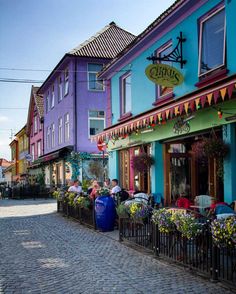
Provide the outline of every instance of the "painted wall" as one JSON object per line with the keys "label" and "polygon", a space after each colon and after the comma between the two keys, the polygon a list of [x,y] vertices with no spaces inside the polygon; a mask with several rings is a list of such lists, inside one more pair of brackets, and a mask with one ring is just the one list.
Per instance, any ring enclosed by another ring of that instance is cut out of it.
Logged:
{"label": "painted wall", "polygon": [[[95,153],[99,153],[96,142],[91,142],[89,138],[88,120],[89,110],[106,111],[108,90],[105,85],[104,91],[95,91],[89,90],[88,85],[88,74],[87,70],[88,66],[88,63],[106,64],[108,60],[100,59],[90,59],[80,58],[77,62],[77,72],[78,70],[77,79],[77,139],[77,150],[83,152]],[[106,122],[105,125],[106,128]]]}
{"label": "painted wall", "polygon": [[[32,146],[34,143],[35,152],[34,150],[35,157],[35,161],[38,157],[38,153],[37,142],[40,141],[41,141],[41,156],[43,153],[43,124],[40,124],[40,118],[34,101],[33,100],[33,104],[32,109],[35,111],[31,111],[30,120],[31,129],[29,137],[29,149],[31,156],[32,154]],[[34,118],[34,116],[37,116],[37,126],[38,126],[36,134],[34,131],[35,129],[34,122],[35,124]]]}
{"label": "painted wall", "polygon": [[[59,149],[66,146],[70,145],[74,145],[74,127],[73,122],[74,118],[73,103],[74,87],[73,89],[74,81],[73,70],[74,68],[72,60],[68,61],[62,64],[57,68],[58,74],[54,76],[47,84],[42,93],[44,98],[44,110],[45,108],[44,117],[44,153],[46,154]],[[69,71],[69,90],[68,94],[64,97],[64,86],[63,89],[63,98],[59,103],[58,99],[59,97],[58,84],[58,79],[60,75],[64,82],[64,71],[67,67]],[[55,147],[47,148],[47,128],[50,127],[54,123],[55,125]],[[51,93],[53,84],[54,85],[55,97],[55,104],[54,108],[46,112],[46,99],[48,90],[51,98]],[[69,140],[65,141],[64,125],[65,121],[65,115],[69,112],[70,129]],[[63,139],[61,144],[59,144],[58,139],[58,121],[61,116],[62,118],[63,124]]]}
{"label": "painted wall", "polygon": [[[144,40],[139,53],[133,54],[136,57],[132,59],[127,57],[126,61],[123,65],[123,67],[112,68],[113,72],[118,69],[120,72],[113,76],[111,80],[112,109],[113,115],[112,124],[117,123],[120,117],[119,92],[119,77],[126,71],[131,70],[132,74],[131,88],[132,94],[132,114],[136,115],[152,108],[156,98],[155,89],[155,84],[148,79],[145,74],[145,68],[151,63],[146,58],[168,41],[172,40],[174,48],[177,43],[177,37],[179,36],[179,32],[182,31],[187,40],[183,45],[183,56],[187,61],[187,63],[182,70],[179,64],[175,63],[172,65],[180,70],[185,79],[183,84],[174,88],[175,99],[177,99],[183,95],[197,89],[195,85],[199,81],[198,74],[198,39],[199,31],[198,19],[218,4],[221,1],[215,0],[209,1],[195,1],[194,3],[199,6],[199,3],[207,2],[196,10],[189,16],[181,21],[176,27],[177,19],[164,28],[163,28],[162,32],[157,33],[147,40],[153,45],[147,46]],[[234,49],[236,45],[236,28],[234,19],[236,8],[236,1],[225,1],[226,9],[226,18],[227,22],[226,29],[226,49],[228,76],[236,72],[236,57]]]}
{"label": "painted wall", "polygon": [[235,179],[236,171],[236,123],[232,123],[232,124],[227,125],[226,131],[223,134],[224,141],[229,145],[230,149],[230,151],[224,161],[224,200],[229,203],[230,203],[235,200],[236,200],[236,183]]}

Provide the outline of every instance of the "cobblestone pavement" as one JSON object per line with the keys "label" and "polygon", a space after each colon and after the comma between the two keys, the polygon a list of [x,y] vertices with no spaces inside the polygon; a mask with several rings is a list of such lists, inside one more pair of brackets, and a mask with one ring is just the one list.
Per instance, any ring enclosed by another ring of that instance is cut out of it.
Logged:
{"label": "cobblestone pavement", "polygon": [[23,293],[67,293],[110,293],[171,293],[175,294],[182,293],[215,293],[231,293],[219,284],[214,284],[178,268],[161,262],[151,257],[138,252],[108,237],[80,225],[57,214],[55,201],[49,200],[36,201],[30,200],[24,201],[0,200],[0,293]]}

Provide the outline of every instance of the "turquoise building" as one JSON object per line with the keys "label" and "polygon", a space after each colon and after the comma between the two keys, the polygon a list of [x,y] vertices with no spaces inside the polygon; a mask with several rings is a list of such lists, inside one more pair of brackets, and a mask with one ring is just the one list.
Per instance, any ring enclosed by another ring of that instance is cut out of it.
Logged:
{"label": "turquoise building", "polygon": [[[104,131],[93,138],[99,142],[106,142],[109,154],[110,177],[119,179],[120,185],[129,190],[140,190],[150,193],[160,193],[164,198],[166,204],[171,204],[178,197],[185,194],[191,201],[198,195],[210,195],[220,201],[225,201],[229,203],[236,199],[236,79],[236,29],[235,20],[236,2],[231,0],[224,1],[214,0],[178,0],[151,24],[126,48],[101,71],[100,78],[106,80],[106,85],[109,92],[107,104],[107,118],[109,125]],[[143,164],[143,169],[135,168],[135,162],[141,161],[142,154],[146,154],[146,161],[153,157],[155,161],[151,166]]]}

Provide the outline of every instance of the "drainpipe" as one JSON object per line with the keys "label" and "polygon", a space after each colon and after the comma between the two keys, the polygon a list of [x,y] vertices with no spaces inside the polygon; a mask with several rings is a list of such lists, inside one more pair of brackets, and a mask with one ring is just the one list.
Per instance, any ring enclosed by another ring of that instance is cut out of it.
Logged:
{"label": "drainpipe", "polygon": [[77,152],[77,60],[75,56],[74,61],[74,99],[73,103],[74,111],[74,151]]}

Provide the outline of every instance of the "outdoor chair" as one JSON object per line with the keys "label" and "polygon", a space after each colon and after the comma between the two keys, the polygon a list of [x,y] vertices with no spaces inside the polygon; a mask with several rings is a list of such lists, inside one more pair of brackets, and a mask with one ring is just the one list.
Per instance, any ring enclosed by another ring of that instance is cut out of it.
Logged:
{"label": "outdoor chair", "polygon": [[202,215],[206,215],[206,208],[209,208],[211,205],[213,201],[213,197],[212,197],[208,195],[198,195],[200,196],[196,196],[194,202],[195,202],[195,206],[198,207],[199,211]]}

